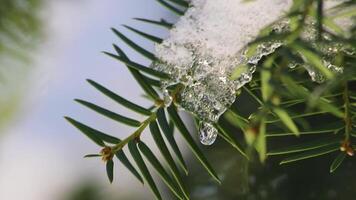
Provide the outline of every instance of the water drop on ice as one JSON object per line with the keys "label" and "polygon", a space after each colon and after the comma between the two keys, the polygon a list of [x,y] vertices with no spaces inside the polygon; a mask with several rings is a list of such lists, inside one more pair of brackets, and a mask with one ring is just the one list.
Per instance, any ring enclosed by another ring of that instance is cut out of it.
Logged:
{"label": "water drop on ice", "polygon": [[297,62],[293,62],[293,61],[289,63],[288,66],[290,69],[293,69],[297,67],[298,65],[298,63]]}
{"label": "water drop on ice", "polygon": [[200,125],[199,130],[199,134],[200,142],[204,145],[212,145],[215,141],[217,137],[218,133],[218,131],[212,124],[204,122],[201,122]]}
{"label": "water drop on ice", "polygon": [[171,105],[173,100],[173,99],[170,95],[168,90],[166,89],[164,89],[163,92],[163,101],[165,106],[167,107]]}

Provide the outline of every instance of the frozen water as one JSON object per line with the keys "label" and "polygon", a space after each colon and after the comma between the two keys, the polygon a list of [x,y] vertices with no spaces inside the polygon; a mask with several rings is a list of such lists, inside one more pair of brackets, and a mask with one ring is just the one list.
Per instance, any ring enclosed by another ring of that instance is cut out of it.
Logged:
{"label": "frozen water", "polygon": [[163,92],[163,102],[165,106],[165,107],[169,107],[172,103],[173,99],[170,95],[168,90],[166,89],[164,89]]}
{"label": "frozen water", "polygon": [[[314,27],[314,23],[310,22],[308,26],[305,29],[305,30],[302,35],[306,41],[310,41],[313,47],[319,50],[323,53],[322,61],[324,66],[330,70],[331,71],[337,74],[343,73],[343,67],[341,66],[336,66],[332,64],[332,61],[337,54],[341,52],[348,54],[351,52],[355,52],[355,50],[353,50],[347,49],[347,47],[339,43],[333,43],[330,38],[328,34],[325,34],[322,36],[324,40],[328,41],[331,43],[325,43],[319,44],[321,43],[311,42],[316,40],[317,34],[316,30]],[[323,74],[318,70],[311,66],[307,64],[302,64],[302,65],[308,72],[313,82],[321,83],[325,81],[325,78]],[[296,67],[299,64],[295,63],[290,63],[289,67],[292,68]],[[342,27],[346,27],[348,25],[341,23]],[[306,58],[301,57],[304,59]]]}
{"label": "frozen water", "polygon": [[215,122],[219,119],[220,115],[224,113],[227,107],[228,107],[234,102],[236,93],[234,81],[229,80],[228,78],[223,76],[219,76],[214,73],[211,73],[198,80],[194,83],[186,86],[184,90],[179,94],[179,98],[180,106],[185,109],[197,115],[199,118],[201,120],[209,122]]}
{"label": "frozen water", "polygon": [[[160,60],[152,64],[153,69],[165,72],[171,75],[171,80],[164,83],[168,86],[178,83],[184,84],[185,88],[178,94],[178,98],[181,108],[194,114],[201,120],[213,123],[218,121],[217,120],[235,100],[237,90],[252,79],[252,74],[255,70],[255,66],[262,57],[271,53],[282,44],[278,43],[267,43],[259,47],[255,56],[248,60],[245,55],[245,46],[254,38],[258,35],[260,29],[276,20],[285,11],[289,8],[292,0],[257,0],[247,3],[240,0],[219,0],[219,2],[211,0],[191,0],[192,7],[181,18],[170,32],[170,36],[160,44],[156,45],[156,55]],[[246,70],[234,81],[229,79],[233,69],[243,63],[248,64],[252,67]],[[283,29],[282,25],[275,28]]]}
{"label": "frozen water", "polygon": [[212,145],[215,141],[217,137],[218,133],[218,130],[211,124],[205,122],[201,122],[200,124],[199,131],[199,136],[200,142],[204,145]]}
{"label": "frozen water", "polygon": [[[200,135],[203,142],[208,144],[211,142],[204,142],[206,138],[210,138],[209,131],[215,129],[211,124],[217,122],[219,118],[235,100],[239,88],[250,81],[258,63],[263,57],[272,53],[278,48],[283,45],[283,41],[266,42],[258,46],[252,58],[246,56],[246,45],[256,37],[262,28],[273,23],[288,10],[294,0],[256,0],[249,2],[242,0],[190,0],[191,6],[170,31],[170,35],[162,43],[155,46],[155,54],[158,60],[152,64],[152,68],[170,74],[170,80],[163,82],[164,88],[179,83],[185,86],[177,93],[177,102],[181,108],[196,115],[202,122]],[[310,65],[305,66],[313,81],[322,82],[325,78]],[[289,30],[289,22],[285,20],[275,24],[272,31],[279,33]],[[341,46],[316,46],[332,56],[334,52],[338,52]],[[240,76],[234,80],[230,80],[231,73],[238,66],[247,66],[247,69],[241,68]],[[313,40],[316,35],[315,29],[311,28],[304,33],[304,37],[308,40]],[[326,57],[324,62],[328,68],[336,72],[342,72],[342,68],[332,65]],[[172,102],[172,98],[165,89],[164,100],[168,105]],[[290,68],[296,67],[299,63],[290,63]]]}

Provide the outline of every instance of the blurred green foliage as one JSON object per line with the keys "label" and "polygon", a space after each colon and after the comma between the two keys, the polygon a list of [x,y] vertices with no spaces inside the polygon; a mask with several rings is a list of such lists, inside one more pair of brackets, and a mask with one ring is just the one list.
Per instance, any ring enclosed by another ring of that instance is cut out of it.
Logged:
{"label": "blurred green foliage", "polygon": [[102,194],[100,193],[99,186],[95,184],[95,181],[91,180],[89,181],[84,182],[81,184],[75,185],[75,187],[70,191],[66,191],[67,195],[65,195],[64,200],[98,200],[103,198]]}
{"label": "blurred green foliage", "polygon": [[[345,161],[336,173],[330,174],[327,167],[335,155],[333,154],[327,156],[320,159],[311,159],[291,165],[279,166],[279,159],[269,157],[263,165],[257,159],[250,163],[220,139],[213,148],[207,149],[204,151],[208,158],[213,163],[222,178],[222,185],[216,185],[210,177],[201,171],[203,170],[200,165],[194,162],[190,163],[190,176],[187,176],[185,180],[190,191],[191,199],[198,200],[291,200],[327,200],[354,199],[354,189],[356,186],[356,182],[352,177],[356,176],[354,168],[356,161],[351,159]],[[283,141],[283,145],[287,145],[293,142],[291,141]]]}
{"label": "blurred green foliage", "polygon": [[27,47],[30,45],[33,45],[35,39],[38,35],[40,31],[39,9],[42,3],[42,0],[0,0],[0,54],[10,55],[17,54],[16,52],[22,51],[24,46]]}
{"label": "blurred green foliage", "polygon": [[43,2],[42,0],[0,0],[0,128],[4,126],[9,118],[13,115],[20,102],[25,89],[24,86],[28,75],[31,70],[31,55],[38,42],[41,35],[41,21],[39,15],[41,6]]}

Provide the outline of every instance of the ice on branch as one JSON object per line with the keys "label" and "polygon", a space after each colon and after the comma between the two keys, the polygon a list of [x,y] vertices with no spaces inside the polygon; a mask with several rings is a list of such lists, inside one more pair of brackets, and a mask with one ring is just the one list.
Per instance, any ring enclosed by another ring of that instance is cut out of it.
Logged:
{"label": "ice on branch", "polygon": [[[151,65],[154,69],[168,73],[172,79],[162,83],[164,92],[168,86],[179,83],[184,85],[177,98],[180,107],[185,110],[194,114],[203,123],[202,127],[215,134],[213,124],[217,122],[219,118],[235,100],[237,90],[250,81],[258,63],[264,56],[272,53],[284,43],[280,41],[265,43],[259,46],[255,54],[248,58],[245,54],[247,44],[257,37],[261,29],[274,22],[281,17],[291,6],[293,0],[257,0],[246,2],[242,0],[191,0],[191,6],[170,31],[170,36],[160,44],[156,44],[155,53],[158,60]],[[234,80],[230,80],[231,72],[243,64],[249,64],[241,70],[240,77]],[[287,20],[275,25],[275,31],[282,32],[289,28]],[[311,66],[305,66],[314,79],[322,79]],[[212,137],[200,136],[204,138],[204,144],[212,144],[205,138],[211,138],[215,140],[216,135],[212,133]]]}
{"label": "ice on branch", "polygon": [[237,0],[221,0],[217,1],[207,0],[192,0],[191,7],[170,32],[170,36],[163,43],[156,46],[156,55],[160,61],[153,64],[153,67],[158,70],[163,71],[171,75],[172,79],[164,84],[169,85],[177,83],[182,83],[186,86],[180,94],[180,100],[182,108],[195,114],[203,121],[212,122],[216,122],[221,114],[234,102],[236,96],[235,91],[251,79],[251,74],[254,69],[247,69],[238,81],[232,81],[228,78],[232,71],[240,62],[247,62],[243,55],[243,48],[258,35],[260,29],[273,22],[285,11],[289,8],[290,1],[280,0],[259,0],[247,3]]}

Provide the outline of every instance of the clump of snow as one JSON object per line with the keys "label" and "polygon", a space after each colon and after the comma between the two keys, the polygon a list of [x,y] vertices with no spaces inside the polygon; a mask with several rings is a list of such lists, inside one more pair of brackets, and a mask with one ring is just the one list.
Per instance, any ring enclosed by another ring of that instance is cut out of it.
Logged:
{"label": "clump of snow", "polygon": [[173,58],[183,56],[191,61],[192,57],[186,54],[187,52],[178,47],[176,56],[168,58],[167,53],[167,46],[183,45],[192,45],[198,48],[195,53],[204,55],[208,54],[221,59],[234,56],[249,42],[254,39],[262,28],[273,22],[285,12],[291,4],[291,0],[257,0],[250,2],[244,2],[241,0],[192,0],[193,7],[189,9],[170,32],[170,37],[164,41],[163,45],[158,45],[156,49],[158,56],[172,64],[176,64],[181,62],[181,60]]}
{"label": "clump of snow", "polygon": [[[237,90],[252,79],[252,75],[259,60],[264,56],[272,53],[284,43],[280,41],[261,44],[257,49],[256,54],[248,59],[245,55],[245,48],[247,44],[257,37],[261,29],[279,19],[292,5],[293,0],[257,0],[246,2],[242,0],[191,0],[191,6],[170,31],[169,37],[155,47],[157,60],[151,65],[155,69],[167,73],[171,76],[170,80],[163,83],[163,88],[178,83],[186,86],[178,93],[179,105],[185,110],[194,114],[201,120],[210,123],[215,123],[226,110],[235,100]],[[242,69],[240,77],[235,80],[229,78],[233,70],[241,64],[249,64],[250,68]],[[275,32],[282,32],[289,29],[287,20],[274,25]],[[310,65],[305,67],[314,80],[322,80],[322,75],[317,73]],[[330,64],[330,68],[336,71],[343,71]],[[333,1],[331,5],[337,2]]]}
{"label": "clump of snow", "polygon": [[[250,2],[244,2],[241,0],[191,0],[191,6],[181,18],[170,32],[170,36],[161,43],[156,46],[156,55],[160,60],[152,65],[155,69],[171,74],[172,78],[166,85],[171,85],[177,83],[182,83],[186,86],[180,94],[180,107],[197,115],[201,120],[211,122],[216,122],[221,114],[233,103],[236,97],[236,90],[251,80],[254,68],[248,69],[235,81],[230,80],[229,77],[234,67],[243,62],[248,62],[243,55],[243,50],[246,45],[257,36],[260,30],[276,20],[288,9],[291,4],[292,0],[257,0]],[[266,54],[271,53],[279,45],[273,45],[266,48]],[[252,62],[257,62],[262,56],[255,58]]]}

